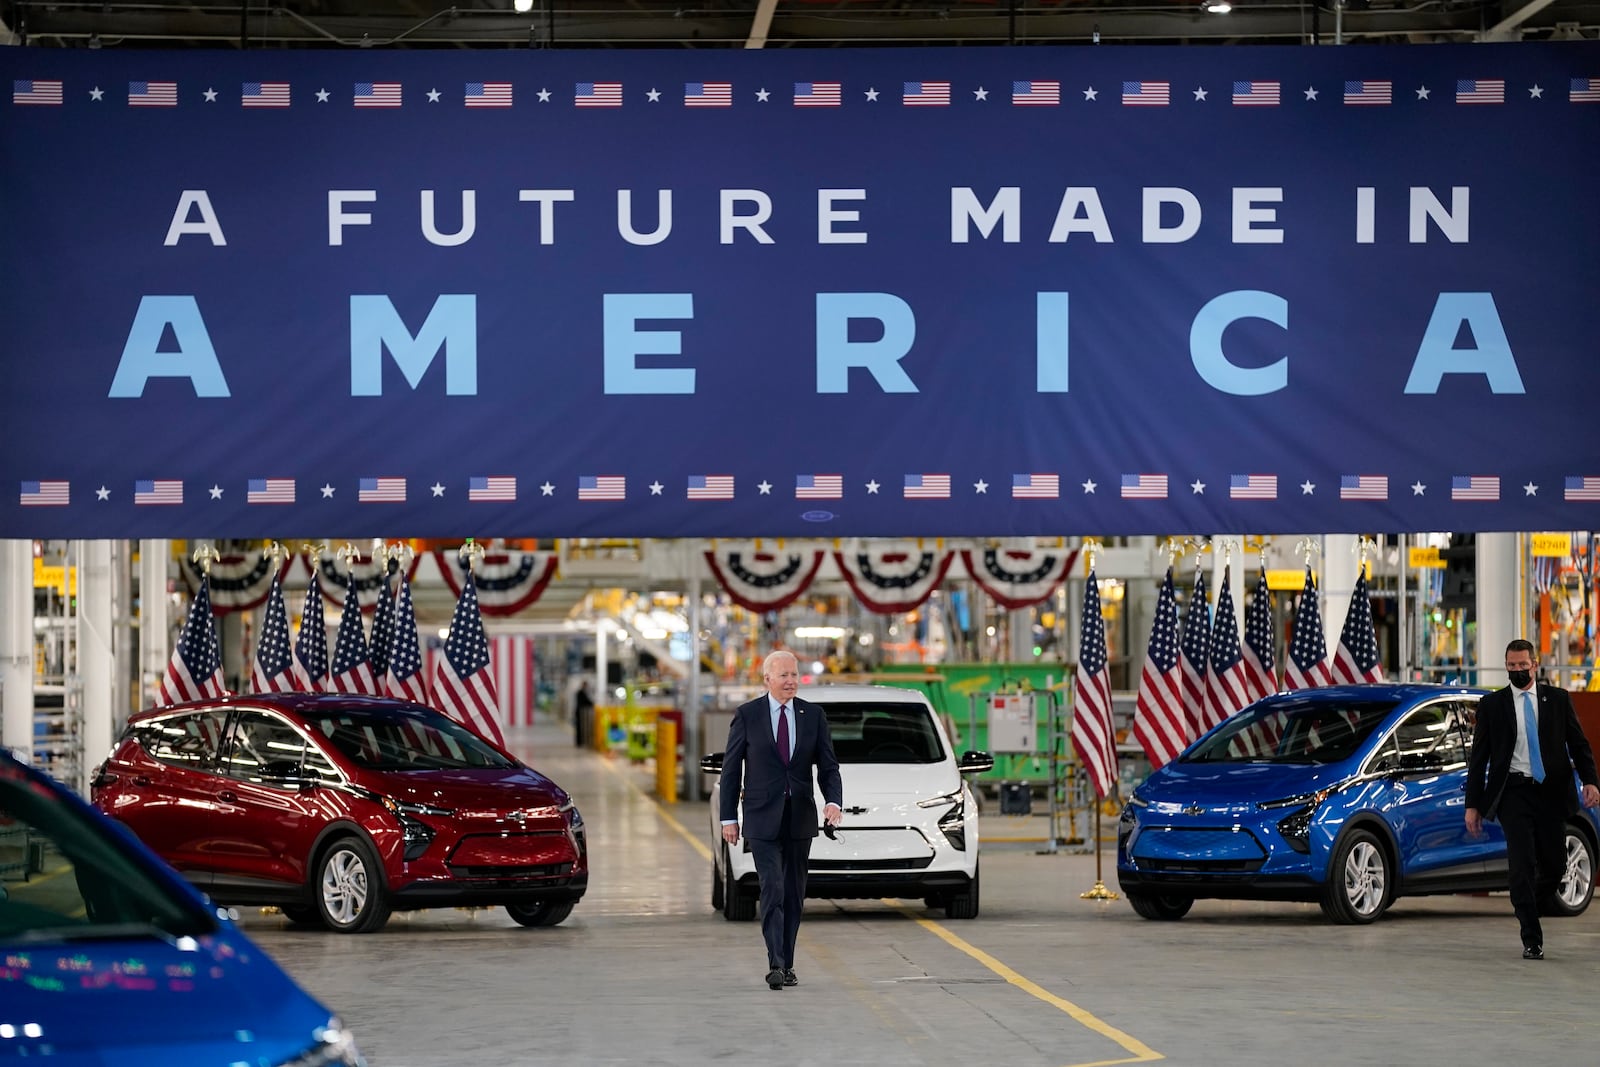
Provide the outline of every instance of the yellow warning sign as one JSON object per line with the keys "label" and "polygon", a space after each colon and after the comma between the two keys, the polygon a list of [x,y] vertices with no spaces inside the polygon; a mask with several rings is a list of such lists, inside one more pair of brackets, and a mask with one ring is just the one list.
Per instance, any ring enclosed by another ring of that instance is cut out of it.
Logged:
{"label": "yellow warning sign", "polygon": [[1411,546],[1408,550],[1408,565],[1413,568],[1442,568],[1447,565],[1441,557],[1440,549],[1436,546]]}
{"label": "yellow warning sign", "polygon": [[1571,535],[1567,533],[1532,533],[1531,552],[1534,557],[1568,558],[1572,550]]}

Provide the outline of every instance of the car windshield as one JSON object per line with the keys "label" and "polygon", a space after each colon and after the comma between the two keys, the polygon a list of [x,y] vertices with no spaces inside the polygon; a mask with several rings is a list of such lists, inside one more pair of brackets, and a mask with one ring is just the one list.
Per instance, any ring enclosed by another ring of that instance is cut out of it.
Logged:
{"label": "car windshield", "polygon": [[1237,713],[1184,757],[1182,762],[1257,762],[1325,764],[1339,762],[1351,756],[1395,708],[1395,701],[1351,701],[1303,700],[1253,705]]}
{"label": "car windshield", "polygon": [[898,764],[922,764],[939,762],[947,758],[926,705],[914,702],[863,701],[825,701],[820,701],[827,719],[835,751],[841,764],[891,763]]}
{"label": "car windshield", "polygon": [[72,941],[199,937],[215,931],[216,919],[204,906],[158,879],[107,823],[72,804],[13,764],[0,762],[0,945],[17,946]]}
{"label": "car windshield", "polygon": [[416,705],[402,705],[380,709],[339,709],[306,712],[304,718],[313,730],[325,737],[331,746],[360,767],[385,771],[415,771],[460,768],[511,768],[514,764],[464,727],[439,712]]}

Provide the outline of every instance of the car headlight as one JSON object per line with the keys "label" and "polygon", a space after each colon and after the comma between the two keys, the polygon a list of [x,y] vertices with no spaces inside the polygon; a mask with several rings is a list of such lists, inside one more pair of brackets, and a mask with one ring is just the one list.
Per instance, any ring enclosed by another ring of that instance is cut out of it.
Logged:
{"label": "car headlight", "polygon": [[382,797],[381,802],[385,808],[398,815],[416,815],[449,816],[455,814],[454,809],[447,808],[420,802],[400,801],[390,797]]}
{"label": "car headlight", "polygon": [[1324,789],[1319,791],[1303,793],[1275,800],[1257,802],[1257,810],[1266,810],[1310,804],[1314,805],[1320,803],[1332,790]]}
{"label": "car headlight", "polygon": [[1140,796],[1136,791],[1135,793],[1131,794],[1128,800],[1128,806],[1139,808],[1148,808],[1149,802]]}
{"label": "car headlight", "polygon": [[1319,805],[1332,793],[1333,789],[1324,789],[1314,792],[1301,794],[1275,801],[1258,803],[1258,809],[1267,809],[1293,807],[1297,808],[1277,823],[1277,829],[1286,842],[1294,851],[1309,855],[1309,833],[1312,820]]}
{"label": "car headlight", "polygon": [[315,1043],[297,1056],[280,1062],[276,1067],[366,1067],[366,1062],[362,1056],[352,1036],[336,1016],[314,1033]]}
{"label": "car headlight", "polygon": [[962,790],[958,790],[942,795],[928,798],[917,802],[920,808],[929,808],[962,802]]}
{"label": "car headlight", "polygon": [[586,842],[586,830],[583,818],[574,801],[569,798],[566,803],[559,807],[558,811],[565,815],[581,856],[586,856],[587,847]]}
{"label": "car headlight", "polygon": [[417,860],[424,854],[434,838],[435,832],[432,827],[414,817],[418,815],[449,816],[454,814],[454,810],[420,802],[405,802],[386,796],[379,799],[384,807],[397,817],[403,827],[404,847],[403,857],[408,862]]}

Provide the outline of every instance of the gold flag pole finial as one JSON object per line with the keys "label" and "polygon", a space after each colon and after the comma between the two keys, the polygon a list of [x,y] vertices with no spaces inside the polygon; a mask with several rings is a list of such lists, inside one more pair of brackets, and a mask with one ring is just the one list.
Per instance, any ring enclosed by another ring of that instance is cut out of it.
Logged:
{"label": "gold flag pole finial", "polygon": [[353,581],[355,565],[361,556],[360,550],[351,542],[347,542],[337,550],[336,556],[345,566],[350,575]]}
{"label": "gold flag pole finial", "polygon": [[1168,537],[1164,544],[1164,550],[1169,558],[1169,569],[1175,567],[1177,561],[1184,553],[1183,542],[1177,537]]}
{"label": "gold flag pole finial", "polygon": [[221,556],[211,541],[204,541],[193,551],[192,558],[204,576],[208,576],[213,562],[220,562]]}
{"label": "gold flag pole finial", "polygon": [[388,558],[399,562],[402,568],[408,568],[415,556],[415,550],[408,540],[400,540],[386,546]]}
{"label": "gold flag pole finial", "polygon": [[1231,565],[1231,555],[1238,544],[1238,539],[1231,537],[1223,537],[1221,541],[1223,555],[1223,559],[1225,568]]}
{"label": "gold flag pole finial", "polygon": [[1305,565],[1309,570],[1312,566],[1313,558],[1321,554],[1320,540],[1313,537],[1303,537],[1296,543],[1295,552],[1304,557]]}
{"label": "gold flag pole finial", "polygon": [[1088,573],[1094,572],[1095,566],[1095,558],[1103,546],[1103,538],[1091,537],[1085,537],[1081,539],[1081,548],[1086,559]]}
{"label": "gold flag pole finial", "polygon": [[469,572],[473,570],[475,563],[481,561],[486,552],[483,546],[476,542],[474,538],[468,537],[458,551],[458,558],[464,561],[466,567]]}
{"label": "gold flag pole finial", "polygon": [[273,559],[275,573],[280,572],[284,564],[293,554],[289,548],[274,540],[269,540],[263,554]]}

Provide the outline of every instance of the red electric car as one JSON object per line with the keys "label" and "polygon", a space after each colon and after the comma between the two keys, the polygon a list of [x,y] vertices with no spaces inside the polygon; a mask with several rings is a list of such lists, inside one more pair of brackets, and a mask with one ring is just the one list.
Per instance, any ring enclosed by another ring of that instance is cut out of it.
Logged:
{"label": "red electric car", "polygon": [[146,711],[135,715],[93,781],[93,804],[124,825],[218,904],[278,905],[291,920],[353,934],[381,929],[393,910],[472,905],[501,905],[523,926],[547,926],[563,922],[587,888],[588,872],[584,821],[569,795],[551,781],[433,709],[402,701],[342,695],[280,694],[239,696]]}

